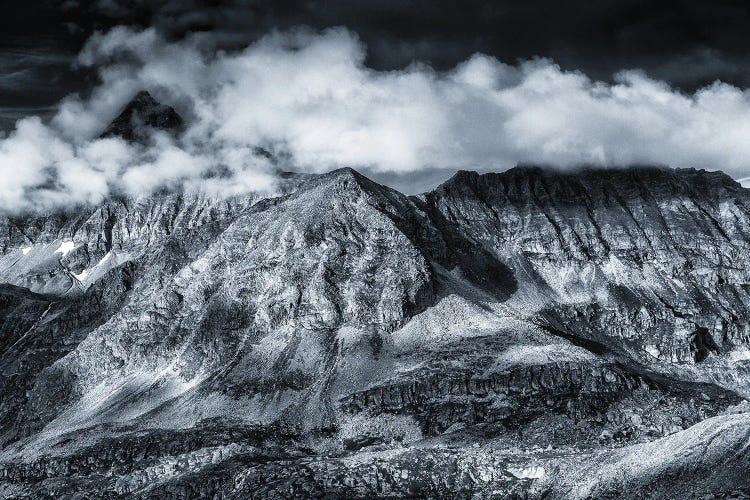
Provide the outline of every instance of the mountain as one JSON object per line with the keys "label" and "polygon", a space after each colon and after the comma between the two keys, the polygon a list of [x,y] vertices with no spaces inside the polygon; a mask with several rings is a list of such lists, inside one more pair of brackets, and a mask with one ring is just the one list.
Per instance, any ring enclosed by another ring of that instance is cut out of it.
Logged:
{"label": "mountain", "polygon": [[102,133],[99,137],[121,137],[129,141],[143,140],[146,136],[148,129],[154,129],[168,131],[178,131],[183,125],[183,118],[171,107],[160,103],[156,100],[146,91],[141,91],[133,97],[119,114]]}
{"label": "mountain", "polygon": [[749,454],[750,308],[750,193],[721,172],[648,167],[562,172],[533,167],[517,167],[502,173],[460,172],[430,193],[408,197],[346,168],[321,175],[285,174],[281,190],[273,196],[250,195],[220,200],[178,193],[116,199],[59,213],[0,219],[0,497],[282,497],[675,498],[750,495]]}

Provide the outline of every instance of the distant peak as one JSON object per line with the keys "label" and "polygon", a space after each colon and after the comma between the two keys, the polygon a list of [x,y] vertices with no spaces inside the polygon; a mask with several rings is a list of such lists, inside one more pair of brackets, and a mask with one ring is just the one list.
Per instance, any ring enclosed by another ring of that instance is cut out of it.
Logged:
{"label": "distant peak", "polygon": [[159,105],[160,103],[154,99],[152,95],[146,90],[141,90],[131,99],[130,104],[134,103],[141,102],[145,103],[149,105]]}
{"label": "distant peak", "polygon": [[699,196],[718,196],[722,193],[738,189],[739,184],[723,172],[692,168],[673,168],[655,165],[640,165],[625,167],[606,167],[586,166],[565,169],[532,165],[519,165],[505,171],[480,174],[476,172],[462,170],[439,186],[435,191],[492,191],[496,190],[516,192],[522,197],[529,193],[536,192],[541,196],[547,196],[546,192],[564,198],[583,192],[595,193],[613,189],[621,193],[631,192],[636,193],[643,189],[667,193],[687,192]]}
{"label": "distant peak", "polygon": [[474,171],[464,170],[458,170],[455,174],[438,186],[437,189],[450,187],[451,186],[458,186],[465,185],[474,184],[480,176],[479,172]]}
{"label": "distant peak", "polygon": [[472,179],[477,177],[480,175],[477,171],[467,170],[458,170],[454,175],[452,178],[459,179],[468,179],[472,178]]}
{"label": "distant peak", "polygon": [[656,179],[680,179],[684,180],[699,179],[711,182],[719,182],[732,179],[722,171],[708,171],[704,169],[688,168],[674,168],[656,165],[639,165],[620,167],[583,166],[579,167],[563,168],[525,164],[521,164],[501,172],[489,172],[481,174],[475,171],[460,170],[444,184],[453,184],[468,181],[475,181],[480,178],[488,179],[493,178],[511,179],[543,177],[553,179],[593,179],[606,178],[610,179],[625,178]]}
{"label": "distant peak", "polygon": [[100,137],[107,137],[118,136],[130,141],[138,141],[145,138],[147,129],[155,129],[175,131],[183,126],[183,118],[171,107],[160,103],[148,92],[144,90],[137,93],[103,132]]}
{"label": "distant peak", "polygon": [[319,176],[318,181],[324,184],[343,184],[351,186],[360,186],[364,183],[372,182],[354,169],[349,167],[343,167],[330,171]]}
{"label": "distant peak", "polygon": [[366,178],[364,176],[354,169],[350,167],[343,167],[331,171],[326,175],[330,175],[332,177],[343,177],[359,179],[360,178]]}

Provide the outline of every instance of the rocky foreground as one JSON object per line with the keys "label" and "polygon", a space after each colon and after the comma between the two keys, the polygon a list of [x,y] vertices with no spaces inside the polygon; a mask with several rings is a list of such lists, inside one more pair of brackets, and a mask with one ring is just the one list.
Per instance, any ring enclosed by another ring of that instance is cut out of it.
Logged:
{"label": "rocky foreground", "polygon": [[449,497],[454,498],[739,498],[750,494],[750,295],[750,193],[721,172],[641,168],[564,173],[521,166],[496,175],[461,172],[430,193],[411,197],[377,184],[348,168],[318,176],[284,175],[278,193],[217,200],[168,192],[138,199],[120,198],[59,213],[0,217],[0,498],[123,498]]}
{"label": "rocky foreground", "polygon": [[565,498],[722,496],[748,492],[750,413],[746,413],[748,374],[750,193],[721,173],[649,168],[564,174],[533,168],[517,168],[501,174],[461,172],[431,193],[409,198],[347,169],[296,181],[290,174],[279,197],[214,200],[169,193],[142,199],[120,199],[66,213],[1,219],[0,298],[2,463],[0,494],[4,497],[163,497],[424,496]]}

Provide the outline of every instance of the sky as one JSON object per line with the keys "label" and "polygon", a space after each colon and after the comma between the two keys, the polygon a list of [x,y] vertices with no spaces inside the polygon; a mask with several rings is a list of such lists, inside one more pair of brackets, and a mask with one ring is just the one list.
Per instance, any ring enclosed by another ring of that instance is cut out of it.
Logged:
{"label": "sky", "polygon": [[[418,192],[432,187],[458,169],[504,170],[518,163],[536,163],[558,168],[651,164],[724,170],[737,180],[750,176],[750,92],[749,7],[746,2],[601,0],[498,2],[395,1],[129,0],[8,0],[0,18],[0,192],[0,209],[13,210],[97,202],[116,191],[142,195],[163,187],[206,189],[216,195],[273,188],[273,174],[279,167],[316,173],[348,165],[406,192]],[[180,112],[190,125],[179,139],[156,133],[147,146],[98,139],[98,134],[137,91],[145,89]],[[257,154],[258,148],[273,152],[273,159]]]}

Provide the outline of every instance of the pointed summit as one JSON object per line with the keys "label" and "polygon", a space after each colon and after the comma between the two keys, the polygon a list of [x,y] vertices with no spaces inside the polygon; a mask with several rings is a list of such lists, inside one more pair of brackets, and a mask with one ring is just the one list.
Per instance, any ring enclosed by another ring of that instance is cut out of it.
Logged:
{"label": "pointed summit", "polygon": [[141,91],[133,98],[103,132],[100,137],[108,137],[119,136],[129,141],[143,140],[146,127],[165,130],[177,130],[182,126],[183,122],[182,118],[172,107],[159,103],[146,91]]}

